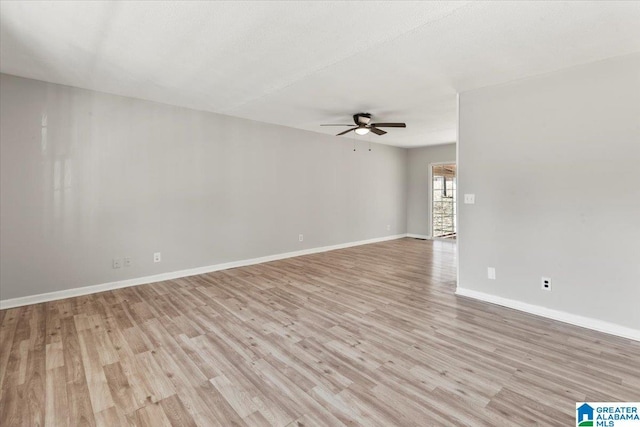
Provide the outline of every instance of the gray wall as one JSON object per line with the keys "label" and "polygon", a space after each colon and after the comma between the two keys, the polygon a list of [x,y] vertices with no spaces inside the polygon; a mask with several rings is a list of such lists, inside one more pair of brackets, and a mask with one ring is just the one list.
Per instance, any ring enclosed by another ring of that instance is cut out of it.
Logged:
{"label": "gray wall", "polygon": [[456,143],[442,145],[408,149],[408,161],[407,224],[407,232],[413,234],[427,236],[431,236],[431,227],[429,215],[430,194],[429,171],[429,164],[441,162],[456,162]]}
{"label": "gray wall", "polygon": [[[363,142],[354,153],[351,138],[337,138],[310,132],[9,76],[1,75],[0,119],[1,197],[0,283],[1,299],[12,298],[329,245],[406,233],[406,150],[374,144],[370,153]],[[133,264],[130,268],[112,269],[113,257],[131,257]],[[153,264],[152,253],[162,252],[162,263]],[[304,242],[298,243],[299,233],[304,233]]]}
{"label": "gray wall", "polygon": [[[633,328],[640,329],[640,139],[640,54],[635,54],[557,72],[496,87],[485,88],[460,95],[459,182],[461,193],[476,193],[476,205],[459,204],[459,287]],[[553,291],[541,291],[541,276],[551,276]],[[496,267],[497,280],[487,280],[487,266]]]}

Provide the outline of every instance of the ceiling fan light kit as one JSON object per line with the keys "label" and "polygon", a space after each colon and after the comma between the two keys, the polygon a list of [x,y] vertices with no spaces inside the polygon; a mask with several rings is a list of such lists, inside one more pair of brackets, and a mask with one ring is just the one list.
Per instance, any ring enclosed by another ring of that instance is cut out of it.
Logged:
{"label": "ceiling fan light kit", "polygon": [[335,136],[340,136],[348,133],[352,131],[359,135],[365,135],[371,132],[377,135],[385,135],[387,132],[381,129],[383,127],[387,127],[406,128],[406,123],[371,123],[372,114],[368,113],[358,113],[353,115],[353,120],[356,126],[343,124],[324,124],[320,126],[353,126],[345,131],[339,133]]}

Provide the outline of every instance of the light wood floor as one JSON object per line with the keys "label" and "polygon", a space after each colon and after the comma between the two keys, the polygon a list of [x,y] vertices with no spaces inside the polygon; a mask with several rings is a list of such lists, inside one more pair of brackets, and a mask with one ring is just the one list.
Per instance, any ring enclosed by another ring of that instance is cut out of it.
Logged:
{"label": "light wood floor", "polygon": [[575,401],[638,401],[640,396],[640,343],[630,341],[454,296],[455,258],[454,243],[403,239],[220,272],[13,309],[0,311],[0,426],[71,425],[290,426],[338,425],[425,426],[574,425]]}

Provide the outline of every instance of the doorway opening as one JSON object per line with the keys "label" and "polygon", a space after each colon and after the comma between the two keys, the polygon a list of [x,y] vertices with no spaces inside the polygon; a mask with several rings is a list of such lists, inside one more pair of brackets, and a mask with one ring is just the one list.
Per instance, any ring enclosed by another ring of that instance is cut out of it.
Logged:
{"label": "doorway opening", "polygon": [[440,163],[430,165],[431,169],[431,232],[432,238],[443,239],[450,239],[455,240],[457,232],[456,227],[456,210],[457,190],[456,167],[456,163]]}

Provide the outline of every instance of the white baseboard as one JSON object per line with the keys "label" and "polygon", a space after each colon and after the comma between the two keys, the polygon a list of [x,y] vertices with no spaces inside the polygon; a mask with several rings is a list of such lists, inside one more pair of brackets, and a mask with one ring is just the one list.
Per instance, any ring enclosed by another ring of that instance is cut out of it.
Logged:
{"label": "white baseboard", "polygon": [[4,300],[0,300],[0,309],[5,309],[57,300],[122,288],[191,276],[213,272],[233,268],[252,265],[295,257],[340,249],[356,246],[386,241],[407,237],[406,233],[394,235],[328,246],[307,249],[256,258],[182,270],[154,275],[70,289]]}
{"label": "white baseboard", "polygon": [[407,233],[406,236],[406,237],[420,239],[430,240],[431,238],[431,236],[427,235],[415,234],[411,233]]}
{"label": "white baseboard", "polygon": [[468,289],[458,287],[456,291],[456,295],[470,298],[506,307],[547,318],[574,325],[606,333],[633,340],[640,341],[640,330],[635,329],[595,319],[569,313],[540,306],[522,302]]}

